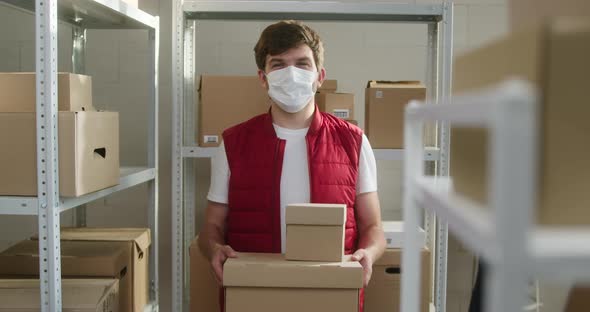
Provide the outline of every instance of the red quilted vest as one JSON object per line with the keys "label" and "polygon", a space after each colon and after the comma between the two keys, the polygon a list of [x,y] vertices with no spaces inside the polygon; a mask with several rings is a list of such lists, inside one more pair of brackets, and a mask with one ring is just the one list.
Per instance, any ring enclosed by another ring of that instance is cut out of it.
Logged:
{"label": "red quilted vest", "polygon": [[[280,200],[280,183],[284,152],[286,141],[277,137],[273,126],[271,114],[267,112],[226,130],[223,136],[230,172],[228,200],[229,209],[226,227],[226,243],[239,252],[281,253]],[[316,106],[313,119],[306,136],[310,183],[310,202],[315,203],[342,203],[347,205],[347,218],[345,234],[345,253],[350,254],[356,251],[358,237],[355,210],[356,188],[362,139],[362,131],[357,127],[345,121],[328,114],[319,112]]]}

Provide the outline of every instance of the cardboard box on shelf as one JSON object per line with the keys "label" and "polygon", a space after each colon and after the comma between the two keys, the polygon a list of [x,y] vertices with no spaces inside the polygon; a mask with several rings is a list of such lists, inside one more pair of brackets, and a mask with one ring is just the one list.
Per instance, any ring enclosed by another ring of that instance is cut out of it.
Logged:
{"label": "cardboard box on shelf", "polygon": [[[590,174],[590,169],[584,165],[590,152],[590,145],[584,144],[590,135],[590,124],[587,120],[590,115],[590,106],[584,104],[587,100],[588,74],[587,67],[580,64],[587,64],[587,57],[590,53],[590,19],[560,18],[534,30],[517,33],[457,58],[455,62],[453,85],[455,94],[492,86],[510,78],[518,77],[530,82],[539,88],[541,99],[539,109],[539,147],[538,182],[536,222],[543,225],[590,225],[590,196],[586,179]],[[482,204],[487,205],[488,172],[487,147],[488,143],[487,130],[472,128],[452,128],[451,173],[456,191]]]}
{"label": "cardboard box on shelf", "polygon": [[509,0],[509,7],[510,26],[513,31],[519,31],[533,28],[543,24],[549,19],[561,16],[574,17],[590,17],[590,1],[584,0],[562,0],[558,1],[552,0]]}
{"label": "cardboard box on shelf", "polygon": [[373,148],[388,149],[399,149],[403,148],[403,126],[405,106],[412,100],[425,100],[426,94],[426,88],[420,82],[414,81],[375,81],[373,80],[368,82],[365,95],[365,132]]}
{"label": "cardboard box on shelf", "polygon": [[203,75],[198,86],[200,102],[198,106],[199,133],[197,134],[199,146],[206,147],[214,147],[219,145],[222,139],[221,135],[225,129],[248,120],[257,115],[265,113],[269,110],[270,106],[269,98],[266,90],[262,87],[258,77],[254,76],[223,76]]}
{"label": "cardboard box on shelf", "polygon": [[[59,184],[61,196],[70,197],[79,196],[119,184],[119,117],[117,112],[59,112],[59,121],[58,141],[59,149]],[[0,173],[0,195],[25,196],[37,196],[36,134],[35,113],[0,113]]]}
{"label": "cardboard box on shelf", "polygon": [[301,311],[318,312],[330,311],[349,312],[359,312],[359,290],[363,284],[363,273],[361,265],[357,262],[338,262],[332,263],[288,261],[280,254],[266,254],[240,253],[238,257],[229,259],[224,265],[223,280],[225,288],[225,304],[226,312],[248,311],[267,312],[297,312]]}
{"label": "cardboard box on shelf", "polygon": [[191,244],[189,249],[190,257],[190,312],[220,312],[220,307],[219,300],[220,288],[213,275],[210,264],[201,252],[198,245],[198,235]]}
{"label": "cardboard box on shelf", "polygon": [[337,117],[344,119],[354,119],[354,94],[346,93],[316,93],[315,100],[317,105],[320,111],[324,112],[329,113]]}
{"label": "cardboard box on shelf", "polygon": [[123,243],[129,255],[127,273],[129,276],[132,286],[132,293],[125,301],[126,311],[143,312],[145,306],[149,301],[149,250],[151,243],[151,234],[149,229],[145,228],[61,228],[61,242],[76,241],[92,243],[93,242]]}
{"label": "cardboard box on shelf", "polygon": [[[0,112],[36,112],[36,74],[32,72],[22,72],[6,73],[0,73]],[[58,73],[58,111],[95,111],[92,100],[92,80],[90,76],[68,73]]]}
{"label": "cardboard box on shelf", "polygon": [[332,93],[336,92],[337,88],[337,80],[334,80],[326,79],[318,89],[317,92],[324,93]]}
{"label": "cardboard box on shelf", "polygon": [[[401,272],[403,272],[401,265],[401,258],[402,254],[401,249],[387,249],[382,257],[374,263],[372,276],[368,286],[365,290],[365,301],[364,312],[396,312],[400,311]],[[428,312],[431,301],[430,291],[431,281],[431,265],[430,251],[424,248],[421,253],[421,281],[420,312]]]}
{"label": "cardboard box on shelf", "polygon": [[346,220],[346,205],[342,204],[293,204],[286,207],[286,250],[285,259],[290,260],[317,261],[343,261],[344,257],[344,231]]}
{"label": "cardboard box on shelf", "polygon": [[[119,296],[119,282],[115,279],[62,279],[62,312],[124,312],[118,308]],[[0,312],[12,312],[16,311],[29,312],[34,312],[41,311],[40,288],[40,281],[28,279],[0,279]]]}
{"label": "cardboard box on shelf", "polygon": [[[382,224],[383,229],[386,240],[387,248],[402,248],[403,246],[404,237],[403,226],[404,222],[396,221],[383,221]],[[425,246],[426,242],[426,236],[425,231],[421,228],[418,229],[419,237],[419,242],[420,246]]]}
{"label": "cardboard box on shelf", "polygon": [[[124,242],[93,242],[63,241],[61,245],[61,268],[62,276],[66,278],[110,278],[119,280],[119,311],[131,311],[128,303],[132,297],[133,287],[130,271],[130,254]],[[32,277],[39,278],[39,242],[35,240],[24,240],[0,253],[0,276],[10,278],[20,278]]]}

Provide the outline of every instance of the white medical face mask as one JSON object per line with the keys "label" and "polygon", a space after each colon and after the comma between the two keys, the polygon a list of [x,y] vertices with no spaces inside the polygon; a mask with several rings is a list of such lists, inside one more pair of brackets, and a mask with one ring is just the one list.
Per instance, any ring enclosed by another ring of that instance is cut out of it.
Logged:
{"label": "white medical face mask", "polygon": [[311,100],[315,93],[314,87],[314,83],[317,79],[319,73],[298,68],[294,66],[288,66],[288,67],[270,72],[266,75],[269,87],[268,94],[280,108],[289,113],[295,113],[301,111]]}

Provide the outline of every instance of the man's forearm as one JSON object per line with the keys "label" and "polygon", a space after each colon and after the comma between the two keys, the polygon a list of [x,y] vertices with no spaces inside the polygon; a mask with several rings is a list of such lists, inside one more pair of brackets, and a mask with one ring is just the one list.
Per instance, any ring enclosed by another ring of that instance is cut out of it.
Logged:
{"label": "man's forearm", "polygon": [[381,257],[385,249],[385,240],[382,228],[378,225],[373,225],[363,230],[360,234],[359,249],[364,249],[372,255],[372,259],[376,260]]}
{"label": "man's forearm", "polygon": [[225,245],[225,239],[223,229],[219,228],[217,225],[206,223],[203,230],[201,232],[198,243],[202,253],[206,256],[207,259],[211,260],[211,259],[215,246]]}

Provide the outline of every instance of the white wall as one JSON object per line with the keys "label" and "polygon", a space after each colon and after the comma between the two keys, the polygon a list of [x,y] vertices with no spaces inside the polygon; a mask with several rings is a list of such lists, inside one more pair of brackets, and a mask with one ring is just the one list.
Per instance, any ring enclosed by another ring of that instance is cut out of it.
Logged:
{"label": "white wall", "polygon": [[[355,116],[364,125],[364,86],[368,79],[410,80],[424,80],[426,51],[426,27],[417,25],[392,25],[381,23],[342,23],[314,22],[309,24],[318,30],[325,42],[328,76],[339,80],[339,90],[356,94]],[[93,76],[95,104],[100,108],[119,111],[121,115],[121,160],[123,164],[144,164],[146,160],[144,154],[146,147],[145,130],[147,91],[147,67],[148,57],[146,33],[141,31],[88,31],[87,72]],[[171,118],[171,0],[141,0],[141,7],[150,13],[161,17],[160,86],[160,245],[162,311],[168,311],[170,306],[171,224],[170,218]],[[256,69],[252,49],[260,32],[267,23],[247,22],[198,22],[197,68],[201,72],[224,74],[254,74]],[[457,0],[455,11],[455,48],[457,52],[466,51],[507,32],[507,15],[504,0]],[[34,71],[33,17],[0,6],[0,71]],[[141,186],[134,189],[91,204],[88,211],[88,225],[129,226],[144,226],[148,223],[145,208],[146,188]],[[467,289],[470,282],[471,256],[455,243],[451,241],[449,261],[449,311],[466,311]],[[381,161],[379,165],[379,179],[380,195],[384,218],[391,220],[400,219],[401,163]],[[0,220],[0,249],[36,231],[35,218],[3,216]],[[208,186],[209,166],[207,160],[197,160],[197,211],[202,211]],[[59,35],[60,48],[59,70],[70,70],[71,34],[65,25]],[[417,0],[418,3],[432,3],[441,1]],[[63,221],[66,225],[71,218],[64,215]]]}

